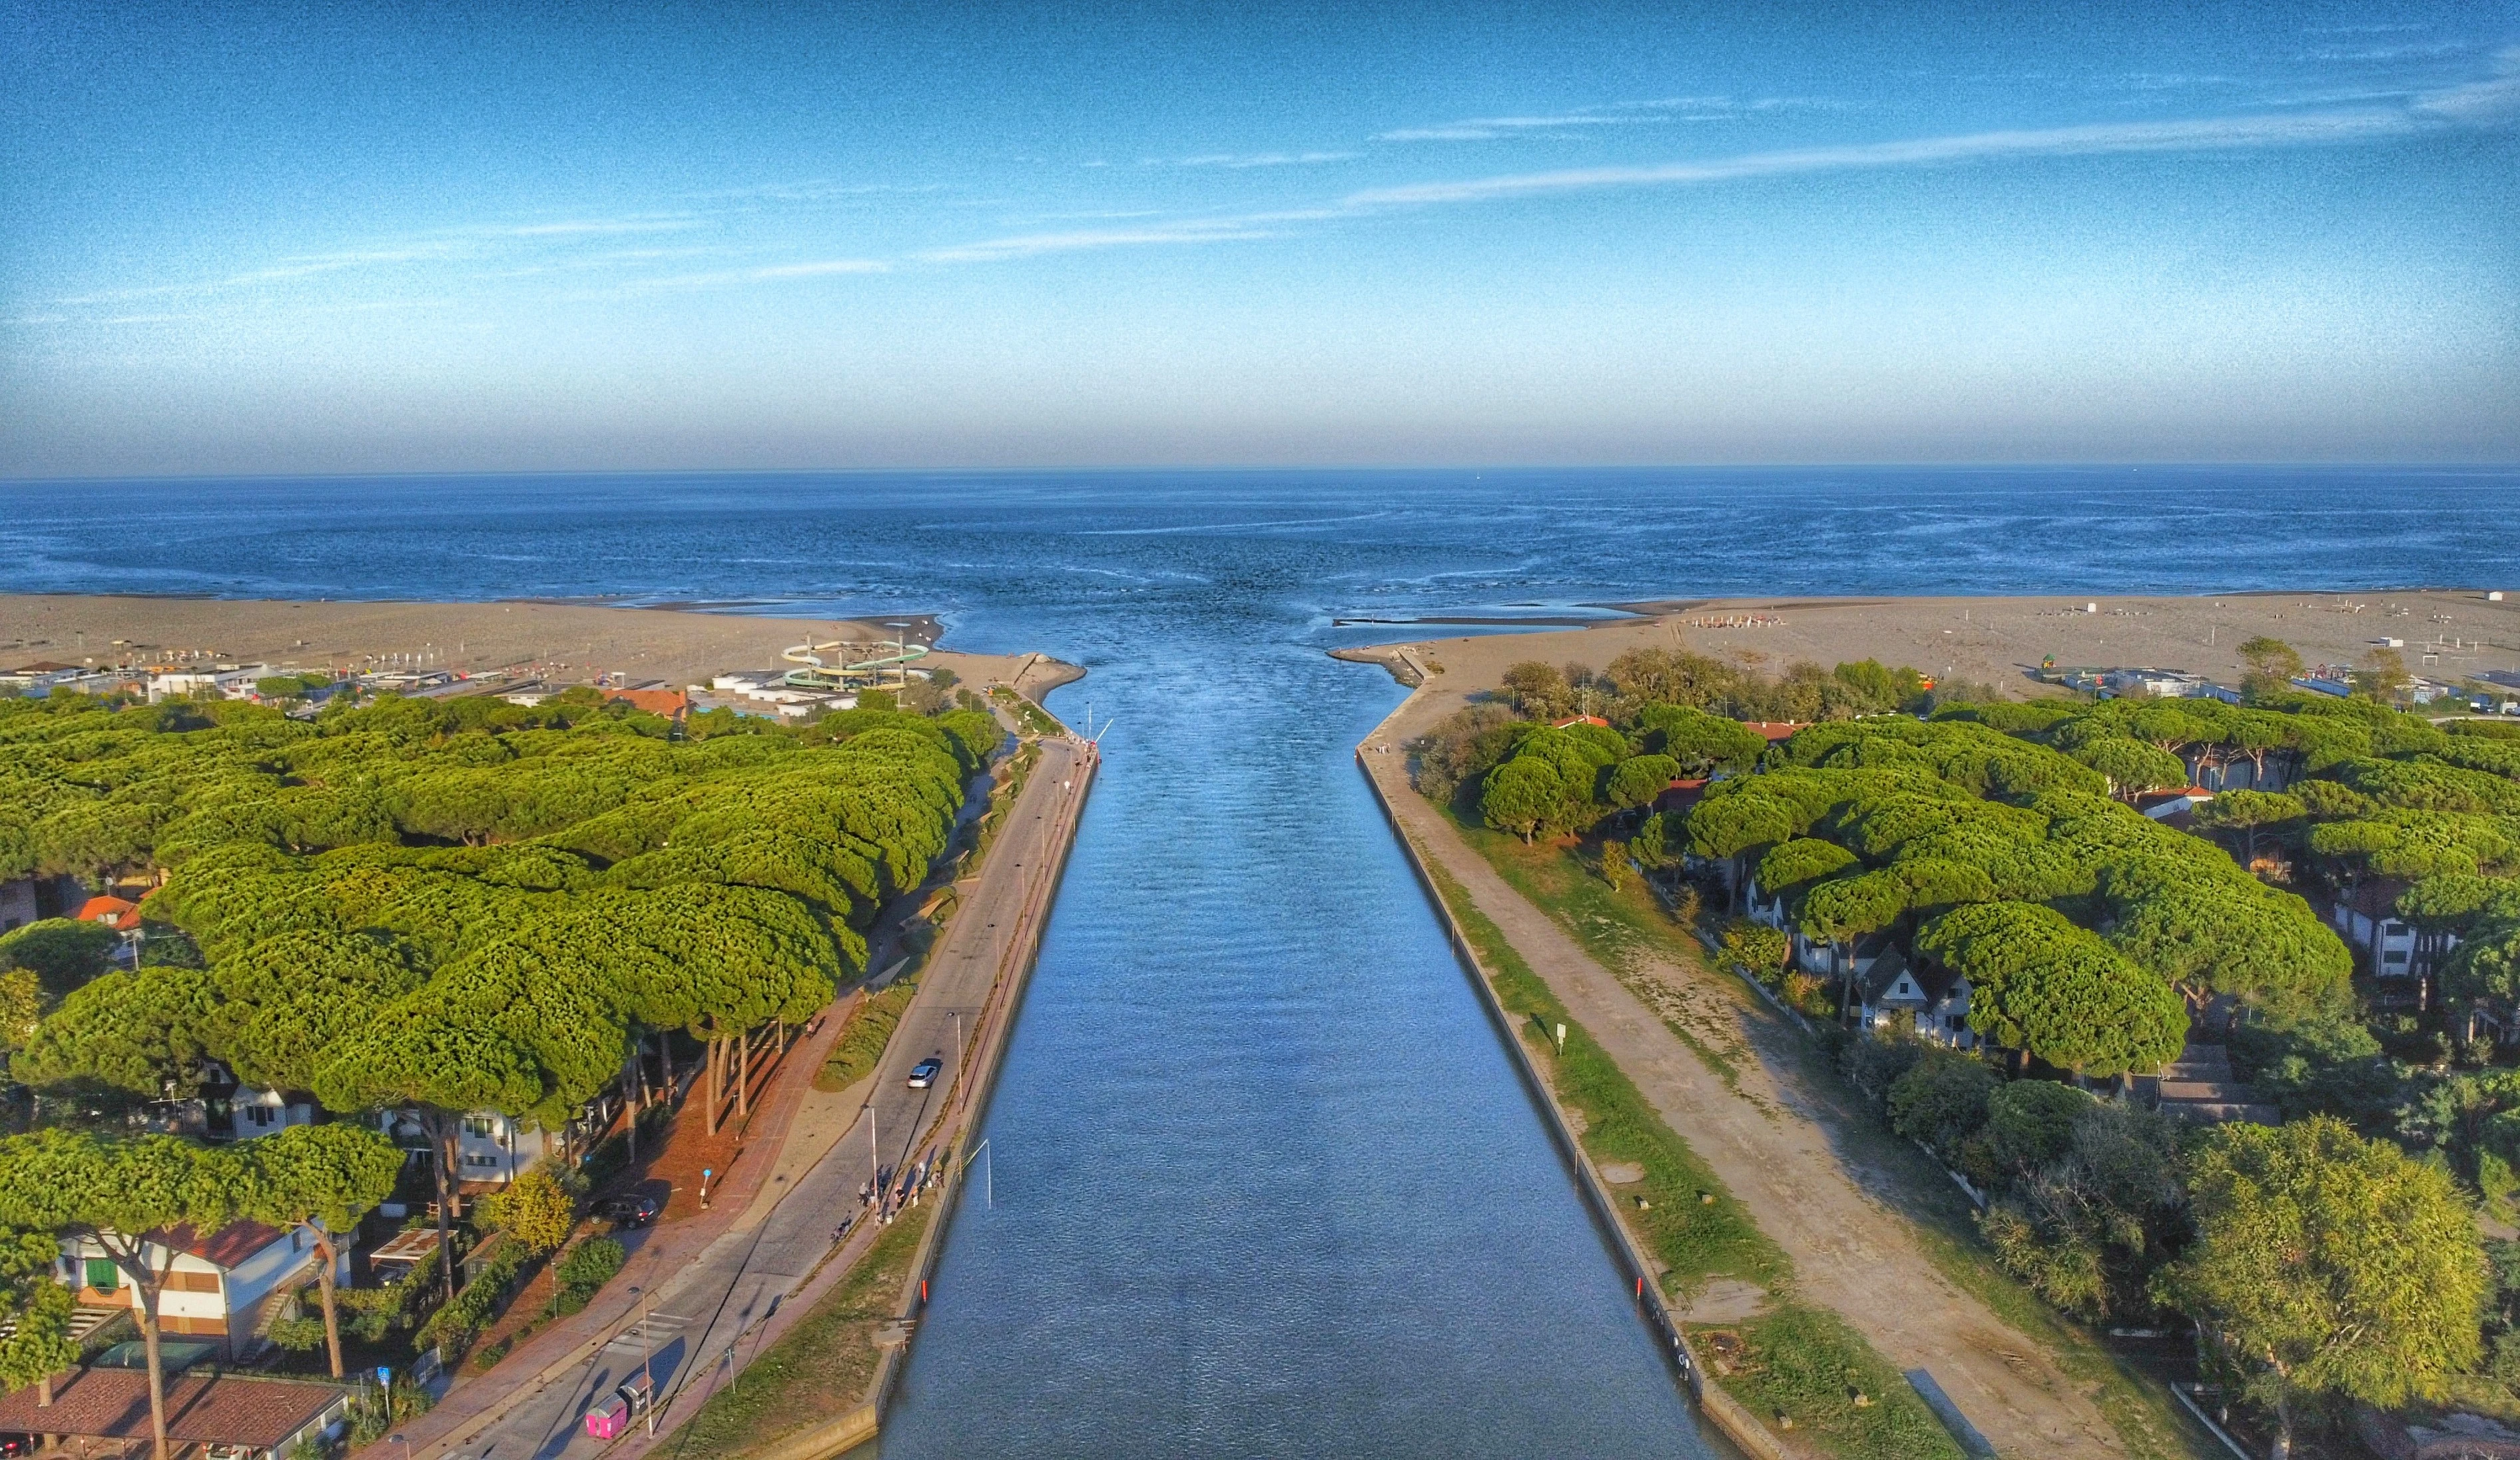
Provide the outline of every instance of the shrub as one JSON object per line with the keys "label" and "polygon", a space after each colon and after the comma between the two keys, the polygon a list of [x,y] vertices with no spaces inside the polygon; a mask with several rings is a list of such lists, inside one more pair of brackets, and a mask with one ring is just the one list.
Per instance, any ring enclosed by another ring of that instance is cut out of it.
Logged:
{"label": "shrub", "polygon": [[2077,1088],[2052,1081],[2028,1079],[2009,1082],[1988,1098],[1985,1132],[1989,1155],[2000,1171],[2016,1175],[2035,1171],[2062,1158],[2071,1146],[2076,1118],[2094,1104],[2090,1096]]}
{"label": "shrub", "polygon": [[547,1166],[539,1163],[524,1172],[505,1190],[486,1202],[489,1219],[513,1241],[536,1255],[556,1250],[565,1241],[575,1222],[574,1205],[566,1189]]}
{"label": "shrub", "polygon": [[1948,1163],[1959,1163],[1963,1150],[1986,1122],[1990,1097],[1999,1093],[2000,1075],[1980,1060],[1955,1051],[1929,1049],[1922,1059],[1891,1085],[1887,1103],[1893,1128],[1901,1135],[1922,1142]]}
{"label": "shrub", "polygon": [[1912,1038],[1883,1037],[1859,1034],[1849,1040],[1840,1056],[1840,1068],[1848,1081],[1878,1107],[1885,1107],[1892,1087],[1924,1058],[1924,1046]]}
{"label": "shrub", "polygon": [[292,1352],[306,1352],[323,1346],[326,1342],[325,1327],[320,1317],[276,1320],[269,1328],[268,1337],[278,1346]]}
{"label": "shrub", "polygon": [[1772,988],[1777,986],[1782,978],[1789,945],[1786,935],[1779,930],[1742,917],[1729,923],[1721,935],[1722,956],[1727,966]]}
{"label": "shrub", "polygon": [[561,1259],[555,1271],[556,1292],[552,1310],[562,1316],[580,1310],[604,1285],[618,1273],[626,1257],[622,1244],[608,1237],[596,1237],[579,1244]]}

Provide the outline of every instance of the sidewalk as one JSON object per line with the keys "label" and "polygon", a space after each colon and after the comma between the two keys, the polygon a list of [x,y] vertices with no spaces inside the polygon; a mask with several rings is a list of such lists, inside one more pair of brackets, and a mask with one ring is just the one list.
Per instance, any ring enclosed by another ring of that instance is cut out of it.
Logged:
{"label": "sidewalk", "polygon": [[[630,1255],[622,1270],[585,1310],[550,1325],[505,1358],[489,1373],[460,1378],[431,1411],[402,1427],[416,1455],[440,1444],[462,1443],[475,1421],[498,1418],[520,1393],[538,1392],[550,1382],[572,1370],[640,1310],[633,1287],[649,1293],[697,1261],[721,1236],[743,1227],[755,1200],[782,1163],[775,1159],[857,995],[853,991],[825,1010],[818,1027],[789,1046],[740,1141],[731,1137],[732,1123],[719,1135],[737,1157],[712,1184],[709,1210],[619,1235]],[[674,1122],[698,1128],[700,1112],[689,1099]],[[671,1138],[649,1173],[664,1175],[661,1163],[674,1147]],[[744,1150],[768,1146],[745,1158]],[[697,1190],[687,1198],[697,1209]]]}

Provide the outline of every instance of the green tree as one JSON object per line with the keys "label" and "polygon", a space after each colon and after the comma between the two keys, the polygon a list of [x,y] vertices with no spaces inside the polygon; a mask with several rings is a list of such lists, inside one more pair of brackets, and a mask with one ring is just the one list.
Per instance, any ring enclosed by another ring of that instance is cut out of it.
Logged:
{"label": "green tree", "polygon": [[2113,795],[2132,802],[2140,793],[2183,786],[2187,783],[2186,765],[2176,755],[2127,736],[2108,736],[2088,743],[2073,753],[2075,758],[2107,777]]}
{"label": "green tree", "polygon": [[206,974],[200,970],[155,966],[109,973],[77,989],[45,1019],[23,1052],[13,1059],[13,1069],[26,1083],[42,1085],[87,1079],[152,1098],[162,1098],[197,1079],[209,1053],[204,1039],[212,999]]}
{"label": "green tree", "polygon": [[1990,902],[1960,906],[1928,921],[1916,936],[1917,950],[1942,959],[1971,981],[1969,1027],[1995,1043],[2025,1051],[2079,1075],[2107,1075],[2158,1068],[2175,1058],[2183,1046],[2188,1023],[2185,1004],[2166,982],[2131,963],[2104,941],[2046,907],[2016,902]]}
{"label": "green tree", "polygon": [[50,1129],[0,1141],[0,1224],[56,1233],[95,1244],[131,1283],[139,1298],[137,1314],[147,1361],[155,1460],[170,1460],[160,1342],[159,1303],[177,1255],[175,1228],[206,1234],[226,1225],[247,1183],[236,1155],[158,1135],[111,1143],[83,1133]]}
{"label": "green tree", "polygon": [[2402,654],[2391,648],[2376,648],[2369,651],[2353,672],[2354,688],[2358,694],[2384,704],[2393,704],[2400,698],[2410,679]]}
{"label": "green tree", "polygon": [[1979,1132],[1987,1119],[1989,1099],[2002,1083],[1998,1074],[1983,1062],[1968,1055],[1930,1047],[1918,1064],[1890,1086],[1888,1105],[1893,1128],[1900,1134],[1922,1142],[1949,1163],[1959,1164],[1964,1147]]}
{"label": "green tree", "polygon": [[403,1161],[402,1152],[382,1133],[344,1123],[292,1126],[237,1148],[248,1170],[243,1214],[287,1231],[304,1227],[314,1234],[319,1255],[319,1290],[324,1338],[333,1378],[343,1377],[337,1285],[340,1239],[354,1235],[361,1217],[390,1196]]}
{"label": "green tree", "polygon": [[549,1169],[539,1163],[522,1173],[490,1203],[489,1216],[496,1226],[526,1251],[539,1255],[556,1250],[565,1242],[575,1223],[576,1213],[572,1198]]}
{"label": "green tree", "polygon": [[2245,862],[2254,864],[2257,854],[2257,841],[2260,828],[2301,820],[2307,812],[2297,797],[2243,789],[2221,792],[2193,811],[2194,825],[2210,830],[2239,830],[2245,838]]}
{"label": "green tree", "polygon": [[1480,802],[1482,816],[1491,826],[1519,835],[1528,845],[1565,800],[1568,788],[1554,765],[1542,758],[1517,756],[1496,767],[1486,777]]}
{"label": "green tree", "polygon": [[111,955],[118,939],[114,932],[98,923],[63,918],[38,920],[0,936],[0,968],[14,967],[31,970],[41,979],[48,992],[56,1001],[112,968]]}
{"label": "green tree", "polygon": [[2246,667],[2242,683],[2244,695],[2251,703],[2267,703],[2276,701],[2293,692],[2291,680],[2303,673],[2304,665],[2300,655],[2286,643],[2267,636],[2256,636],[2242,642],[2238,652]]}
{"label": "green tree", "polygon": [[543,1087],[530,1053],[503,1029],[464,1018],[460,1012],[428,999],[424,992],[397,1002],[386,1015],[344,1045],[320,1073],[314,1091],[327,1108],[341,1112],[409,1109],[431,1140],[444,1296],[451,1301],[456,1286],[451,1227],[457,1196],[455,1181],[463,1115],[479,1109],[517,1114],[531,1108],[542,1099]]}
{"label": "green tree", "polygon": [[2008,1082],[1989,1098],[1984,1131],[1988,1157],[1998,1174],[2008,1179],[2031,1174],[2062,1159],[2070,1149],[2076,1120],[2094,1104],[2091,1097],[2076,1087],[2048,1080],[2023,1079]]}
{"label": "green tree", "polygon": [[1673,757],[1663,754],[1643,754],[1626,758],[1613,769],[1606,786],[1606,798],[1613,809],[1626,810],[1648,806],[1680,776],[1680,765]]}
{"label": "green tree", "polygon": [[33,971],[22,969],[0,970],[0,1070],[6,1070],[6,1057],[25,1047],[33,1038],[47,1007],[41,982]]}
{"label": "green tree", "polygon": [[1508,666],[1502,677],[1502,684],[1517,710],[1534,718],[1548,719],[1562,715],[1573,704],[1573,693],[1563,673],[1557,667],[1539,662],[1522,662]]}
{"label": "green tree", "polygon": [[1704,776],[1720,769],[1737,773],[1749,771],[1767,746],[1765,739],[1736,720],[1688,706],[1650,703],[1637,712],[1630,727],[1644,753],[1671,756],[1688,776]]}
{"label": "green tree", "polygon": [[2444,1172],[2408,1160],[2388,1142],[2363,1140],[2333,1118],[2316,1117],[2276,1128],[2234,1122],[2214,1128],[2191,1161],[2188,1183],[2196,1235],[2193,1246],[2160,1277],[2161,1296],[2196,1319],[2226,1361],[2243,1375],[2245,1392],[2274,1415],[2276,1460],[2289,1454],[2296,1410],[2304,1399],[2334,1393],[2387,1408],[2442,1393],[2446,1378],[2473,1367],[2480,1357],[2480,1316],[2488,1292],[2488,1269],[2471,1215]]}
{"label": "green tree", "polygon": [[53,1277],[60,1245],[51,1232],[0,1226],[0,1326],[10,1329],[6,1337],[0,1337],[0,1390],[11,1392],[32,1385],[40,1386],[39,1404],[48,1408],[52,1401],[52,1377],[77,1365],[81,1347],[68,1334],[74,1307],[72,1295]]}

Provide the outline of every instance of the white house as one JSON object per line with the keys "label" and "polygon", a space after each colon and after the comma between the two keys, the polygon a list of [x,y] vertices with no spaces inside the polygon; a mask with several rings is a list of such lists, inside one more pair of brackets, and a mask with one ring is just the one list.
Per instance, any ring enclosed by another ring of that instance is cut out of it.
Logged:
{"label": "white house", "polygon": [[231,1134],[235,1140],[246,1140],[274,1133],[291,1126],[314,1123],[315,1108],[312,1102],[302,1098],[293,1100],[284,1092],[239,1087],[229,1101]]}
{"label": "white house", "polygon": [[1894,948],[1875,959],[1857,983],[1860,1027],[1873,1030],[1890,1026],[1903,1013],[1910,1017],[1917,1036],[1960,1050],[1974,1049],[1981,1041],[1967,1024],[1970,990],[1969,981],[1939,965],[1913,966]]}
{"label": "white house", "polygon": [[1859,935],[1841,960],[1841,951],[1835,944],[1812,938],[1791,926],[1786,917],[1784,895],[1768,896],[1752,877],[1747,887],[1745,902],[1748,918],[1786,933],[1791,952],[1790,966],[1817,977],[1838,978],[1849,972],[1860,978],[1868,973],[1884,954],[1894,949],[1893,941],[1881,933]]}
{"label": "white house", "polygon": [[2330,903],[2328,920],[2337,933],[2361,957],[2369,973],[2380,979],[2412,979],[2427,976],[2459,941],[2455,934],[2422,932],[2396,914],[2395,903],[2408,884],[2392,878],[2366,883]]}
{"label": "white house", "polygon": [[[495,1112],[477,1112],[461,1117],[454,1180],[460,1185],[504,1187],[558,1146],[553,1133]],[[429,1137],[416,1116],[409,1112],[391,1112],[381,1118],[381,1128],[407,1150],[434,1157]]]}
{"label": "white house", "polygon": [[171,698],[190,698],[206,690],[222,698],[244,698],[252,694],[255,680],[271,673],[268,665],[240,666],[229,665],[202,670],[158,670],[149,674],[148,701],[153,704]]}
{"label": "white house", "polygon": [[[317,1279],[320,1251],[311,1228],[284,1231],[251,1221],[238,1221],[203,1238],[186,1226],[169,1234],[175,1246],[173,1264],[159,1301],[160,1327],[166,1335],[222,1340],[232,1360],[250,1357],[266,1345],[270,1323],[291,1314],[298,1288]],[[138,1293],[96,1242],[82,1237],[62,1241],[59,1274],[82,1307],[137,1309]],[[144,1257],[154,1268],[165,1260],[166,1248],[151,1243]],[[348,1282],[348,1243],[343,1243],[338,1280]]]}

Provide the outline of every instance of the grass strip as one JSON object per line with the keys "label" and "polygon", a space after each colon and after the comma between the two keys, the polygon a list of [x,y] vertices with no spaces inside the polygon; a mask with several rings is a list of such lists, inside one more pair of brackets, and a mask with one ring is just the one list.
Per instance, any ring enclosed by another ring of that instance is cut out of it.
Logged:
{"label": "grass strip", "polygon": [[[1640,878],[1615,890],[1589,870],[1571,850],[1554,844],[1525,845],[1517,839],[1462,818],[1458,809],[1448,810],[1464,841],[1516,891],[1549,914],[1599,963],[1629,982],[1639,962],[1654,957],[1691,967],[1699,956],[1694,937],[1665,912]],[[1664,1018],[1663,1023],[1731,1089],[1738,1090],[1739,1071],[1732,1057],[1676,1019]]]}
{"label": "grass strip", "polygon": [[[1663,1119],[1451,876],[1431,860],[1424,863],[1457,923],[1489,971],[1498,999],[1536,1045],[1560,1105],[1585,1116],[1579,1142],[1598,1164],[1625,1161],[1642,1168],[1642,1180],[1617,1188],[1622,1219],[1643,1248],[1668,1267],[1659,1280],[1675,1296],[1690,1293],[1712,1277],[1732,1277],[1767,1290],[1775,1304],[1767,1314],[1742,1326],[1758,1364],[1715,1377],[1725,1390],[1762,1418],[1791,1417],[1808,1441],[1846,1459],[1966,1460],[1955,1440],[1891,1366],[1836,1315],[1789,1300],[1792,1265],[1780,1249],[1754,1225],[1726,1186]],[[1552,1049],[1557,1025],[1566,1028],[1562,1053]]]}
{"label": "grass strip", "polygon": [[881,1354],[874,1341],[878,1329],[891,1318],[935,1204],[913,1208],[882,1232],[849,1273],[791,1330],[742,1369],[738,1380],[717,1392],[673,1437],[673,1457],[737,1457],[815,1425],[837,1419],[864,1402]]}
{"label": "grass strip", "polygon": [[1965,1454],[1899,1373],[1837,1314],[1808,1304],[1788,1303],[1737,1325],[1690,1327],[1691,1336],[1717,1381],[1755,1415],[1781,1432],[1850,1460],[1966,1460]]}
{"label": "grass strip", "polygon": [[916,990],[916,980],[905,978],[867,997],[851,1014],[824,1066],[816,1073],[813,1082],[817,1090],[832,1092],[843,1091],[874,1072]]}

